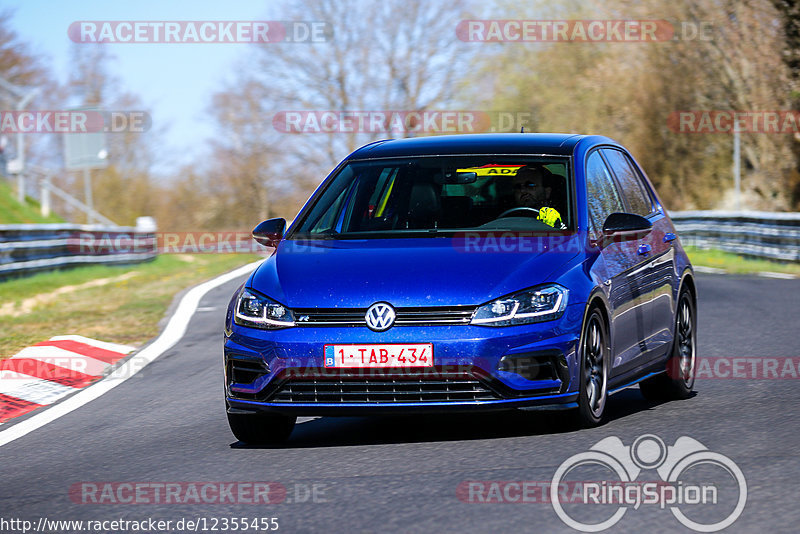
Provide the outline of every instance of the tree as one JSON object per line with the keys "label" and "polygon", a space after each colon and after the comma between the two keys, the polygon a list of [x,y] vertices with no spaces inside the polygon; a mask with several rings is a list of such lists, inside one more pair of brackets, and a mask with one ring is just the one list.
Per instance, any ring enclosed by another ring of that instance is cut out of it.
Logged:
{"label": "tree", "polygon": [[36,87],[50,82],[50,76],[40,57],[34,54],[27,43],[21,41],[18,35],[9,26],[13,14],[9,11],[5,11],[0,14],[0,74],[5,80],[14,85]]}
{"label": "tree", "polygon": [[[15,86],[29,90],[40,89],[33,101],[29,103],[29,107],[53,102],[59,93],[50,73],[40,56],[32,52],[30,46],[22,40],[10,27],[13,12],[8,11],[0,12],[0,76],[7,82]],[[51,145],[41,136],[28,134],[26,138],[26,160],[30,162],[48,158],[48,152],[52,152]],[[20,97],[13,94],[4,88],[0,86],[0,109],[9,110],[15,109]],[[11,142],[6,148],[4,155],[6,159],[17,158],[15,143]]]}
{"label": "tree", "polygon": [[[782,58],[788,69],[789,87],[788,95],[789,109],[800,110],[800,2],[796,0],[772,0],[773,4],[780,15],[782,30],[783,43]],[[794,135],[790,144],[793,157],[793,167],[786,170],[784,177],[787,191],[791,199],[791,204],[797,208],[800,204],[800,135]]]}
{"label": "tree", "polygon": [[[155,211],[158,199],[157,188],[152,185],[151,170],[155,161],[158,131],[151,129],[145,132],[135,131],[131,129],[106,133],[109,163],[107,168],[92,171],[92,186],[95,209],[120,224],[133,225],[137,216],[150,215]],[[104,44],[72,43],[72,63],[68,83],[69,92],[73,105],[93,107],[100,110],[125,113],[136,112],[146,112],[140,98],[136,95],[122,90],[120,81],[109,69],[109,63],[114,59]],[[74,177],[69,188],[75,192],[82,190],[82,175]]]}
{"label": "tree", "polygon": [[[626,144],[644,165],[670,209],[731,207],[732,172],[732,138],[726,134],[694,134],[671,131],[667,122],[673,112],[696,110],[762,111],[787,109],[787,70],[781,60],[782,34],[774,30],[778,14],[768,0],[745,2],[729,0],[679,0],[668,5],[654,1],[616,0],[604,3],[551,5],[547,11],[539,5],[517,16],[533,18],[578,19],[664,19],[672,23],[676,33],[673,41],[650,43],[569,43],[527,44],[511,43],[495,48],[495,53],[481,58],[481,69],[485,77],[500,80],[491,96],[495,107],[533,112],[535,126],[538,130],[605,134]],[[746,133],[741,136],[746,207],[766,209],[791,209],[798,204],[788,194],[783,172],[789,153],[790,135]]]}
{"label": "tree", "polygon": [[[454,103],[455,88],[465,73],[469,51],[456,37],[455,28],[463,12],[464,1],[443,3],[420,0],[389,0],[377,3],[364,0],[322,1],[302,0],[276,18],[293,21],[323,21],[328,29],[325,42],[305,43],[288,42],[255,45],[254,59],[241,66],[233,83],[214,97],[212,110],[221,131],[214,149],[219,182],[232,187],[226,192],[242,202],[255,202],[258,206],[240,210],[253,220],[256,214],[292,214],[296,206],[340,159],[359,146],[373,140],[390,136],[384,132],[349,132],[338,134],[286,134],[274,129],[272,120],[276,112],[300,110],[325,111],[413,111],[434,110]],[[278,203],[282,199],[296,204],[287,209]]]}

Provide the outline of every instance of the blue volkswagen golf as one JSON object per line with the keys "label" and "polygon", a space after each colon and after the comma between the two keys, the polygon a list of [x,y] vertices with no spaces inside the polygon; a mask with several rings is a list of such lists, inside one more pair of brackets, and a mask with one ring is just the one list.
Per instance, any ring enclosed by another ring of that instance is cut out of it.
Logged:
{"label": "blue volkswagen golf", "polygon": [[591,426],[603,422],[608,394],[637,383],[646,398],[688,398],[695,376],[696,292],[692,268],[666,212],[645,173],[625,148],[606,137],[558,134],[486,134],[379,141],[360,148],[343,160],[317,189],[287,230],[285,219],[268,219],[253,229],[254,240],[275,250],[234,294],[227,311],[224,347],[226,407],[232,433],[244,443],[277,443],[289,437],[298,415],[359,415],[553,407],[570,409],[578,425]]}

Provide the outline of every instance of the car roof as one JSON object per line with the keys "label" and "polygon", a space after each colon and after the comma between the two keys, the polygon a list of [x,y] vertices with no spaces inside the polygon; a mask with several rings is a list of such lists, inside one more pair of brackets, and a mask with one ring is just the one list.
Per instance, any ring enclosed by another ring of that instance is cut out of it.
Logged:
{"label": "car roof", "polygon": [[489,133],[434,136],[377,141],[362,147],[353,152],[348,159],[365,159],[431,155],[480,154],[538,154],[571,155],[577,143],[583,140],[589,140],[593,144],[617,144],[606,137],[556,133]]}

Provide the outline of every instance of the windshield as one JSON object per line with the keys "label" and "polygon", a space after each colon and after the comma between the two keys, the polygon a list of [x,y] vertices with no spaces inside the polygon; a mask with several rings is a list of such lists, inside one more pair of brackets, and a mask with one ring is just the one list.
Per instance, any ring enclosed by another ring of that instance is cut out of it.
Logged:
{"label": "windshield", "polygon": [[346,165],[328,183],[304,216],[294,235],[309,238],[358,238],[432,235],[470,230],[507,230],[531,232],[548,232],[573,229],[572,196],[566,157],[479,156],[448,156],[354,161]]}

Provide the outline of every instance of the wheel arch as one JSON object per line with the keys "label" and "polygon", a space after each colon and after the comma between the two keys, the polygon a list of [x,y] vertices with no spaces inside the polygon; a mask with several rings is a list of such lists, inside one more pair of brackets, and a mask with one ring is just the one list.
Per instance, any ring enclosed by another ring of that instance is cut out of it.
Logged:
{"label": "wheel arch", "polygon": [[609,354],[613,354],[611,343],[612,337],[612,328],[611,313],[609,304],[605,294],[598,285],[590,293],[587,299],[581,324],[581,330],[576,351],[577,362],[579,366],[582,358],[583,358],[582,349],[584,339],[585,325],[591,311],[595,308],[599,310],[604,322],[606,329],[606,347],[609,351]]}
{"label": "wheel arch", "polygon": [[607,299],[600,287],[595,287],[590,293],[587,299],[583,317],[582,328],[591,310],[595,307],[599,309],[604,320],[610,343],[610,332],[612,327],[611,322],[611,316]]}
{"label": "wheel arch", "polygon": [[676,296],[676,303],[677,305],[677,300],[684,288],[690,292],[695,310],[697,309],[697,291],[695,281],[691,270],[688,266],[683,272],[678,286],[678,290]]}

